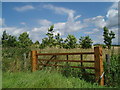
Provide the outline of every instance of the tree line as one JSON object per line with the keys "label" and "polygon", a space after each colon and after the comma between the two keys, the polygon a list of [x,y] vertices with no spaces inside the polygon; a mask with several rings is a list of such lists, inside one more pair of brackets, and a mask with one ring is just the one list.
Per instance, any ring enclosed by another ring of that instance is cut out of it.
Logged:
{"label": "tree line", "polygon": [[[15,47],[24,48],[37,45],[42,49],[48,47],[55,47],[69,49],[78,48],[82,48],[86,49],[87,48],[91,48],[93,43],[92,39],[88,36],[82,36],[78,39],[80,40],[78,42],[76,38],[74,35],[68,34],[67,38],[64,40],[60,35],[60,33],[57,33],[55,36],[54,33],[54,25],[53,25],[48,28],[48,32],[46,34],[47,37],[43,38],[41,43],[38,41],[37,40],[34,44],[33,41],[29,38],[29,34],[26,32],[24,32],[17,37],[14,36],[9,34],[5,31],[3,31],[2,40],[2,46],[5,47]],[[107,27],[104,27],[103,30],[104,30],[103,34],[104,38],[104,42],[106,46],[110,49],[111,48],[112,40],[112,39],[116,37],[115,36],[114,32],[111,31],[110,33]]]}

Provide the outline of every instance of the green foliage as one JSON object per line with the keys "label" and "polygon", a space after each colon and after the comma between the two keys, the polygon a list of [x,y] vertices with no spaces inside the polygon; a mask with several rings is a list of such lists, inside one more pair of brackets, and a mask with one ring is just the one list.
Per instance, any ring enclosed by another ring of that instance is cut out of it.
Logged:
{"label": "green foliage", "polygon": [[52,72],[46,71],[40,70],[42,71],[32,72],[34,73],[29,72],[25,72],[13,73],[3,73],[3,88],[103,88],[103,87],[93,84],[85,82],[84,80],[80,80],[79,78],[71,77],[65,78],[67,77],[61,76],[63,75],[56,72]]}
{"label": "green foliage", "polygon": [[[106,62],[104,62],[104,65],[105,69],[104,67],[105,71],[105,84],[106,86],[119,87],[120,89],[120,55],[112,55],[110,61],[110,68],[108,68],[106,67],[108,66]],[[109,69],[110,71],[107,70]]]}
{"label": "green foliage", "polygon": [[89,36],[84,36],[86,37],[81,37],[79,38],[79,42],[82,48],[88,49],[86,48],[91,48],[92,46],[93,41],[92,40]]}
{"label": "green foliage", "polygon": [[2,43],[3,47],[18,47],[27,48],[27,47],[32,45],[33,43],[31,39],[29,38],[29,34],[26,33],[28,32],[25,32],[19,35],[21,36],[19,36],[17,41],[17,37],[7,34],[6,31],[3,31],[2,39]]}
{"label": "green foliage", "polygon": [[39,41],[36,41],[35,43],[31,45],[31,47],[36,48],[38,48],[39,50],[40,45]]}
{"label": "green foliage", "polygon": [[[54,34],[54,25],[52,25],[52,27],[51,25],[49,29],[48,27],[48,32],[46,33],[47,37],[42,39],[42,44],[41,42],[40,48],[42,49],[46,47],[58,47],[67,49],[71,49],[76,48],[81,46],[77,43],[77,40],[75,36],[73,35],[68,34],[70,35],[68,35],[66,40],[62,41],[64,40],[61,38],[59,33],[56,33],[58,34],[54,36],[53,32]],[[82,48],[91,48],[93,42],[92,41],[89,37],[90,36],[85,36],[87,37],[82,37],[81,36],[80,41]]]}
{"label": "green foliage", "polygon": [[42,49],[48,46],[49,44],[49,39],[48,38],[44,38],[43,37],[42,42],[40,45],[41,50]]}
{"label": "green foliage", "polygon": [[11,47],[13,47],[17,46],[17,41],[15,36],[9,35],[7,43],[9,43],[7,45]]}
{"label": "green foliage", "polygon": [[[61,69],[61,74],[66,77],[73,77],[77,78],[82,79],[88,82],[95,83],[95,77],[90,75],[89,75],[86,77],[85,73],[92,73],[92,71],[83,69],[81,68],[71,68],[71,66],[67,63],[64,65],[67,66]],[[77,65],[80,67],[81,67],[81,65]]]}
{"label": "green foliage", "polygon": [[102,28],[104,29],[104,33],[103,34],[104,38],[104,42],[108,47],[109,50],[111,48],[112,40],[113,39],[115,38],[115,33],[112,31],[109,32],[109,31],[107,27]]}
{"label": "green foliage", "polygon": [[52,29],[54,29],[54,25],[52,25],[48,30],[47,34],[46,34],[48,37],[48,43],[49,47],[52,47],[54,44],[54,40],[55,42],[53,34],[54,30]]}
{"label": "green foliage", "polygon": [[40,44],[39,41],[37,41],[33,44]]}
{"label": "green foliage", "polygon": [[3,31],[2,40],[7,40],[8,38],[8,33],[7,35],[6,31]]}
{"label": "green foliage", "polygon": [[77,40],[75,36],[74,35],[70,35],[70,33],[67,37],[67,39],[63,42],[65,42],[64,47],[65,48],[70,49],[71,48],[75,48],[77,43]]}
{"label": "green foliage", "polygon": [[63,40],[64,39],[60,38],[60,34],[58,32],[56,36],[55,34],[56,45],[59,45],[60,49],[61,48],[63,44]]}
{"label": "green foliage", "polygon": [[17,38],[14,36],[7,34],[6,31],[3,31],[2,39],[2,43],[3,47],[13,47],[17,46]]}
{"label": "green foliage", "polygon": [[48,31],[46,35],[47,35],[47,37],[42,39],[42,44],[41,42],[40,48],[44,48],[48,46],[51,47],[55,45],[55,40],[53,34],[54,30],[52,29],[54,29],[54,25],[52,25],[52,27],[51,25],[49,29],[48,27]]}
{"label": "green foliage", "polygon": [[42,49],[46,47],[48,47],[59,46],[61,49],[63,40],[64,39],[60,38],[60,34],[58,32],[57,35],[54,36],[53,32],[54,34],[54,25],[52,25],[52,27],[51,25],[49,29],[48,27],[48,32],[46,33],[47,37],[42,39],[42,44],[41,42],[40,48]]}
{"label": "green foliage", "polygon": [[18,38],[19,42],[19,46],[23,48],[25,48],[32,45],[33,43],[31,39],[29,38],[29,34],[26,33],[28,32],[25,32],[21,34],[20,35]]}
{"label": "green foliage", "polygon": [[106,48],[106,45],[102,44],[94,44],[94,46],[101,46],[102,48]]}

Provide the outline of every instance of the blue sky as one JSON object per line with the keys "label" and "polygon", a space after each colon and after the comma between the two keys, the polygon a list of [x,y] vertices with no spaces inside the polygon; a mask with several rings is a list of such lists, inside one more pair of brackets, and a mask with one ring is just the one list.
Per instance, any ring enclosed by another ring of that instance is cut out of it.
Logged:
{"label": "blue sky", "polygon": [[[102,38],[103,31],[102,27],[106,26],[117,34],[117,29],[118,21],[117,23],[118,18],[117,13],[118,15],[118,8],[117,3],[111,2],[78,2],[74,3],[66,2],[55,2],[57,3],[49,2],[51,3],[45,2],[39,2],[35,3],[31,2],[32,3],[24,2],[19,3],[7,2],[3,2],[2,5],[2,16],[1,21],[2,19],[3,29],[4,29],[9,33],[13,35],[18,36],[23,32],[27,32],[30,34],[30,38],[34,41],[38,40],[40,41],[45,37],[45,33],[47,32],[48,27],[50,27],[50,25],[54,24],[55,28],[54,30],[55,30],[54,34],[59,33],[61,34],[61,37],[65,39],[68,34],[74,34],[77,39],[81,36],[85,36],[88,35],[93,39],[94,43],[103,43],[103,36]],[[113,40],[113,44],[118,42],[117,37],[116,35],[116,39]]]}

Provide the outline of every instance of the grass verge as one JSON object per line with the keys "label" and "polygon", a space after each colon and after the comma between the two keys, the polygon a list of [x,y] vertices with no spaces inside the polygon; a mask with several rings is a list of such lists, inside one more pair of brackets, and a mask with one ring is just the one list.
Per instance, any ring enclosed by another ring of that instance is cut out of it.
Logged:
{"label": "grass verge", "polygon": [[71,77],[66,77],[61,74],[57,72],[52,72],[44,71],[40,70],[42,71],[32,72],[34,73],[28,72],[23,72],[9,73],[7,72],[3,73],[3,84],[2,82],[3,88],[104,88],[100,86],[97,86],[99,85],[89,83],[84,81],[85,80],[80,80],[79,78]]}

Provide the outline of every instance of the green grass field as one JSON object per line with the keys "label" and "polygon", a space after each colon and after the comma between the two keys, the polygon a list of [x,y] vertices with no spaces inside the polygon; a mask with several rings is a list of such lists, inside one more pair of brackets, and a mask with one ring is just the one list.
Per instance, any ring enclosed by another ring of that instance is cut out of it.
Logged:
{"label": "green grass field", "polygon": [[7,73],[3,73],[3,82],[2,84],[3,88],[104,88],[95,84],[92,84],[78,78],[72,77],[66,77],[61,74],[56,72],[42,71],[38,71],[36,72],[32,72],[34,73],[28,72],[23,72],[9,73],[5,72]]}

